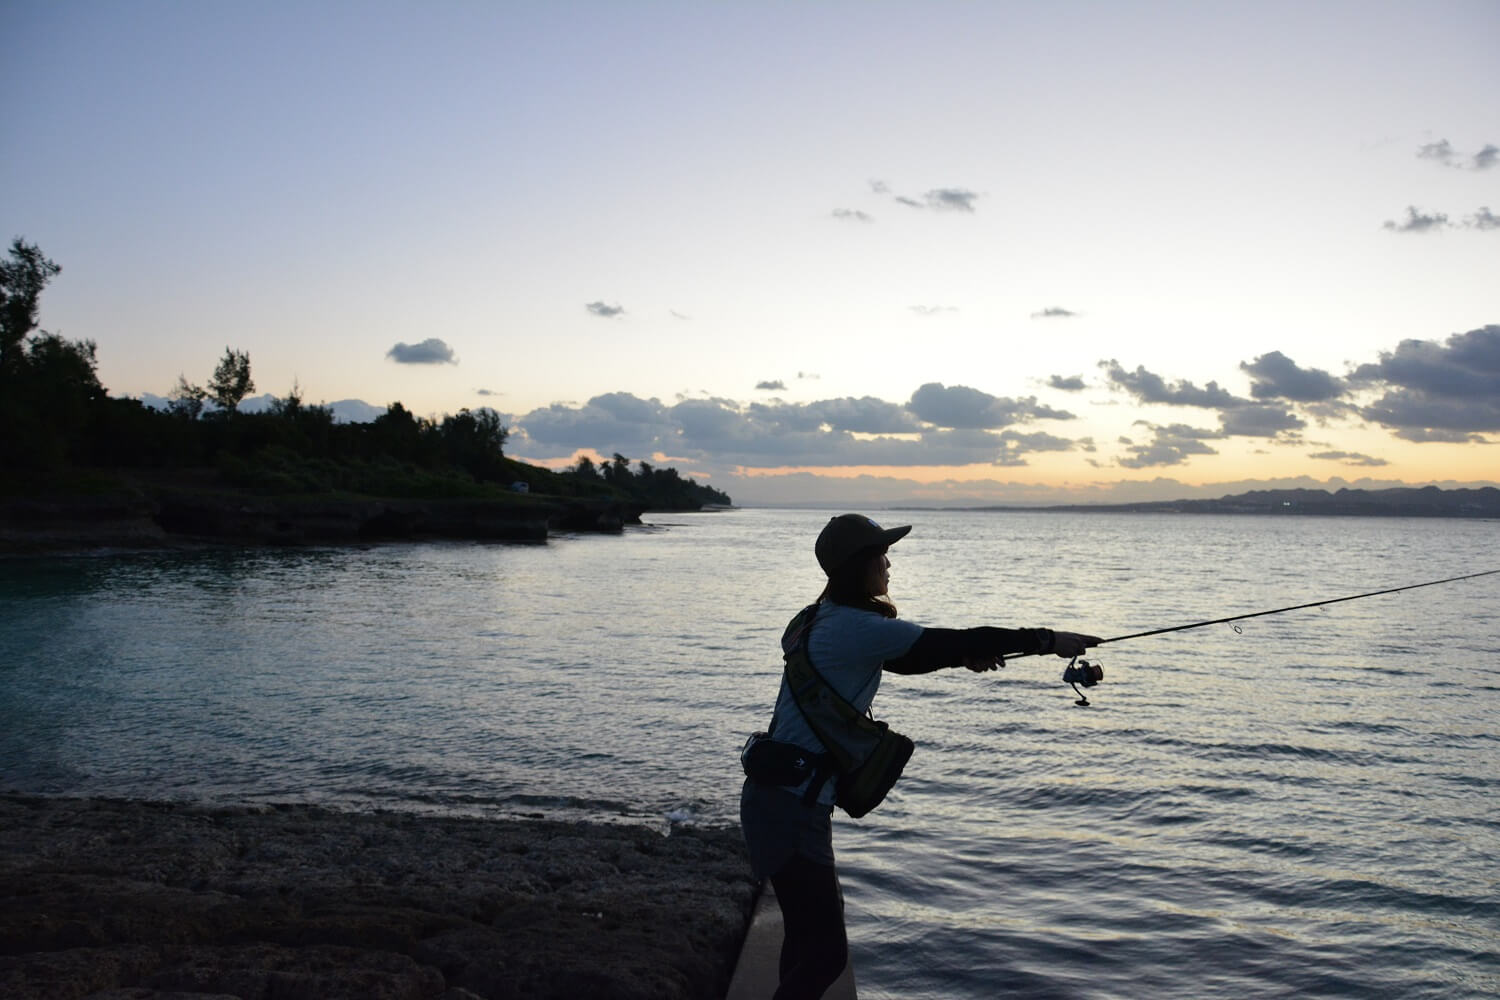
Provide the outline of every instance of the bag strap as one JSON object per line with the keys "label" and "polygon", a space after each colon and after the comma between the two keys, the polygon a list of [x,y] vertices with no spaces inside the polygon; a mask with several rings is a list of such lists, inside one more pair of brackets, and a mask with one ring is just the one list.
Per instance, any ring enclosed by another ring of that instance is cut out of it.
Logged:
{"label": "bag strap", "polygon": [[866,738],[878,739],[884,728],[871,717],[861,712],[838,692],[816,668],[807,649],[812,625],[816,617],[818,605],[814,604],[803,609],[789,624],[783,637],[784,675],[794,702],[812,731],[824,745],[826,751],[841,772],[851,771],[862,762],[824,726],[819,725],[808,705],[820,702],[832,709],[842,722]]}
{"label": "bag strap", "polygon": [[[839,763],[820,730],[812,721],[801,702],[786,663],[788,644],[801,651],[806,658],[805,645],[819,606],[815,603],[806,607],[793,618],[783,636],[784,662],[783,676],[793,695],[793,701],[813,732],[825,744],[825,752],[816,756],[816,769],[801,800],[808,807],[816,804],[822,788],[838,771]],[[776,718],[774,710],[768,735],[774,732]],[[836,692],[829,686],[828,691],[836,696]],[[806,659],[807,664],[811,668],[811,659]],[[822,681],[821,675],[817,675],[814,668],[814,674]]]}

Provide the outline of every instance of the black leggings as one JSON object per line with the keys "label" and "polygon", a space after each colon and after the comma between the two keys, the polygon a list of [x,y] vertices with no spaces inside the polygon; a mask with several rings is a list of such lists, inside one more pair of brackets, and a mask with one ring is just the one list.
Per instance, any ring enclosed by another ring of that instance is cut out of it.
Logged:
{"label": "black leggings", "polygon": [[779,965],[780,983],[773,1000],[817,1000],[841,974],[847,962],[847,940],[843,918],[843,900],[835,868],[808,860],[799,854],[770,878],[783,916],[784,936]]}

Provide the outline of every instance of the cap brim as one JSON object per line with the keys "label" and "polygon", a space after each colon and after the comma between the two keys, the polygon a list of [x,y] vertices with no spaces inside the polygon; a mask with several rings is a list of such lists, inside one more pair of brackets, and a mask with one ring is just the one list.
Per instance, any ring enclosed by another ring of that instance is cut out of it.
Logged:
{"label": "cap brim", "polygon": [[888,529],[883,529],[883,538],[886,545],[892,544],[904,537],[912,530],[912,525],[906,525]]}

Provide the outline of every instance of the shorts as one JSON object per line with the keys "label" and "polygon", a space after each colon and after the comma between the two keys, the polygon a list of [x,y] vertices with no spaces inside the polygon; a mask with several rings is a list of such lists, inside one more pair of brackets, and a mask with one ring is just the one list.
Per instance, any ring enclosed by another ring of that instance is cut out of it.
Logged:
{"label": "shorts", "polygon": [[746,779],[742,791],[740,812],[743,833],[753,871],[757,878],[768,878],[778,872],[795,857],[799,856],[817,864],[834,867],[831,818],[833,806],[816,803],[806,806],[799,793],[781,787],[762,785]]}

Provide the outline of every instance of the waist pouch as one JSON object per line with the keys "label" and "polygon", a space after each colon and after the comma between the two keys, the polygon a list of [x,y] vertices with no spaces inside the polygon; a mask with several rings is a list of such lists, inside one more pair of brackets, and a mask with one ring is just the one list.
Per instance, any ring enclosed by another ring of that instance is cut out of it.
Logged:
{"label": "waist pouch", "polygon": [[793,743],[774,740],[766,732],[756,732],[748,738],[741,752],[742,767],[747,777],[759,784],[779,786],[797,786],[816,774],[825,762],[825,756],[812,753]]}

